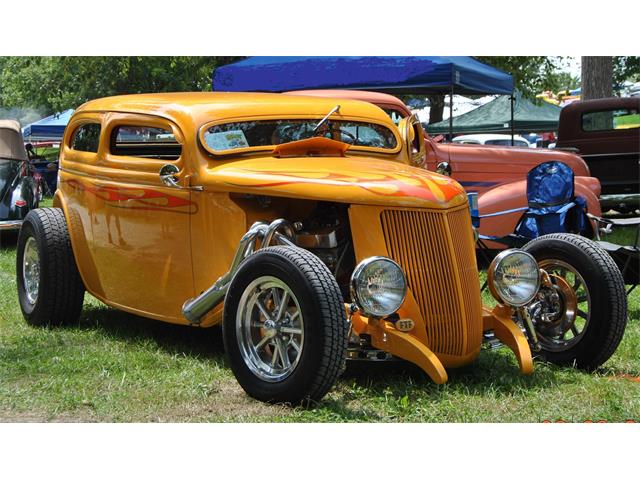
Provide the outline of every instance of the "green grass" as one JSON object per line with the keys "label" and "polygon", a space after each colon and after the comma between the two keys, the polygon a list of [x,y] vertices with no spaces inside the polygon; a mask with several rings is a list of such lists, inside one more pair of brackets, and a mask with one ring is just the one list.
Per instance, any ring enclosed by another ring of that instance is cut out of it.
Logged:
{"label": "green grass", "polygon": [[17,301],[15,278],[15,235],[2,235],[0,247],[0,421],[237,421],[332,422],[355,421],[390,422],[519,422],[604,420],[614,422],[632,419],[640,421],[640,384],[632,379],[640,376],[640,291],[630,296],[629,324],[623,341],[615,355],[594,375],[538,362],[533,376],[520,376],[512,353],[506,349],[482,351],[477,361],[464,368],[450,371],[450,382],[439,387],[411,365],[365,365],[347,372],[322,402],[310,409],[266,405],[248,398],[236,382],[226,362],[219,329],[206,330],[165,324],[132,316],[106,307],[87,294],[83,314],[78,324],[59,328],[32,328],[23,322]]}

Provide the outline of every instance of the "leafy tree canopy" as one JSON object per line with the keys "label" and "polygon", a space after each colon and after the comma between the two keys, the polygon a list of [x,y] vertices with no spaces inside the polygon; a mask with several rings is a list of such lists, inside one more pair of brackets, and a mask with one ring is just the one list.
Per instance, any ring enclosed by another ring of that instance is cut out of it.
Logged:
{"label": "leafy tree canopy", "polygon": [[[237,60],[243,57],[154,57],[148,56],[126,57],[97,57],[0,57],[0,107],[36,108],[47,114],[78,106],[90,99],[117,94],[130,93],[176,91],[210,91],[211,73],[214,68]],[[562,68],[567,59],[563,57],[531,56],[483,56],[476,59],[514,75],[516,88],[531,100],[540,92],[550,90],[554,92],[579,87],[579,79],[570,75]],[[619,84],[625,80],[640,81],[640,57],[614,57],[614,83]],[[434,103],[437,98],[430,98]]]}
{"label": "leafy tree canopy", "polygon": [[613,79],[615,84],[618,85],[626,81],[636,82],[640,81],[640,57],[636,56],[618,56],[613,58]]}
{"label": "leafy tree canopy", "polygon": [[112,95],[130,93],[179,91],[205,91],[211,89],[211,74],[214,67],[235,61],[238,57],[99,57],[0,57],[0,105],[7,107],[30,107],[43,109],[50,113],[76,107],[91,99]]}
{"label": "leafy tree canopy", "polygon": [[576,88],[579,84],[579,79],[572,76],[567,72],[563,70],[568,59],[561,57],[539,56],[487,56],[485,57],[476,57],[478,60],[502,70],[512,75],[514,79],[515,87],[526,97],[533,99],[538,94],[544,91],[556,91]]}

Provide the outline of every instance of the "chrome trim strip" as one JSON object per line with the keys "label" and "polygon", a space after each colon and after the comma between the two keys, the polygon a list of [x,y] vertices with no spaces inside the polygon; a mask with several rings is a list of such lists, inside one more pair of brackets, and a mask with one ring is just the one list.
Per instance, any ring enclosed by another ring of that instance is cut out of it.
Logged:
{"label": "chrome trim strip", "polygon": [[16,230],[20,229],[23,223],[23,220],[7,220],[5,221],[0,221],[0,231]]}

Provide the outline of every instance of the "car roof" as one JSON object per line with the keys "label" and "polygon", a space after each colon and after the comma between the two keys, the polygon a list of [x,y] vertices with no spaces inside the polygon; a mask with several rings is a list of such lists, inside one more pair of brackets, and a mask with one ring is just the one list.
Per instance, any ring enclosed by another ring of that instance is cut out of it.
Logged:
{"label": "car roof", "polygon": [[20,124],[17,120],[9,119],[0,119],[0,128],[14,130],[18,132],[21,132]]}
{"label": "car roof", "polygon": [[398,98],[392,95],[380,92],[365,91],[361,90],[337,89],[318,89],[316,90],[300,90],[284,92],[285,94],[290,95],[312,96],[325,97],[342,98],[358,100],[376,104],[383,104],[396,107],[404,112],[411,113],[407,106]]}
{"label": "car roof", "polygon": [[381,123],[393,125],[389,118],[381,109],[369,103],[355,100],[317,97],[295,96],[281,94],[244,92],[237,93],[223,92],[182,92],[178,93],[161,93],[125,95],[101,98],[87,102],[77,109],[75,115],[84,112],[124,112],[157,115],[181,123],[187,121],[198,126],[209,121],[269,115],[283,116],[298,115],[323,116],[339,103],[340,109],[338,115],[369,118]]}
{"label": "car roof", "polygon": [[13,159],[26,160],[27,156],[21,131],[19,122],[12,120],[0,120],[0,157],[13,158]]}
{"label": "car roof", "polygon": [[576,101],[564,107],[562,111],[566,114],[567,113],[605,110],[609,109],[628,108],[640,108],[640,98],[636,97],[610,97],[606,98],[589,100]]}

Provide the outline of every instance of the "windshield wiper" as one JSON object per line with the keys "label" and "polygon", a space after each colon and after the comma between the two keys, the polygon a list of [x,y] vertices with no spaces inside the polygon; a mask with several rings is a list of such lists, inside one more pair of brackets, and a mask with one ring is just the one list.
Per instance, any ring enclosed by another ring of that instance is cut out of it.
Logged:
{"label": "windshield wiper", "polygon": [[314,134],[319,130],[322,125],[326,123],[330,116],[334,114],[335,113],[339,112],[340,106],[341,105],[336,105],[315,127],[312,132]]}

